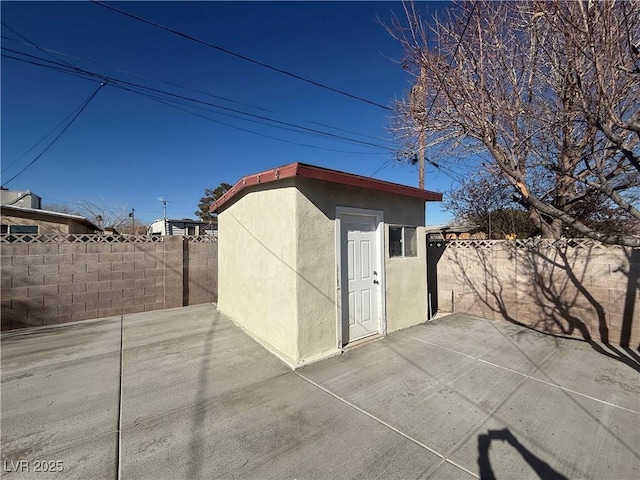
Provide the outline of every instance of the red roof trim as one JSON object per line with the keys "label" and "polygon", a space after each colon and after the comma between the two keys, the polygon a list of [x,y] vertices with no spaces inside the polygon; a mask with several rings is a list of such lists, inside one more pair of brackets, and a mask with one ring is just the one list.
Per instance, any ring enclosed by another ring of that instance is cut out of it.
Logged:
{"label": "red roof trim", "polygon": [[210,208],[210,212],[216,212],[236,195],[249,186],[273,182],[280,180],[297,176],[325,181],[350,186],[364,188],[421,199],[425,201],[442,201],[441,193],[421,189],[353,174],[338,171],[300,163],[293,163],[255,174],[246,176],[241,179],[228,191],[215,202]]}

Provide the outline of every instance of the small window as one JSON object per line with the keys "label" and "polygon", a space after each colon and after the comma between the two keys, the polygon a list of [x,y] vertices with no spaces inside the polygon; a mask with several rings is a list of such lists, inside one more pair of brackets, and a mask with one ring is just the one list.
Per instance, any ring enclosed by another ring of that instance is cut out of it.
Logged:
{"label": "small window", "polygon": [[8,225],[4,224],[0,224],[0,234],[7,234],[8,232]]}
{"label": "small window", "polygon": [[38,226],[36,225],[11,225],[10,228],[10,233],[15,234],[38,234]]}
{"label": "small window", "polygon": [[191,235],[196,235],[195,230],[195,226],[190,226],[192,227],[187,227],[187,235],[193,236]]}
{"label": "small window", "polygon": [[417,257],[417,227],[405,227],[389,226],[389,257]]}

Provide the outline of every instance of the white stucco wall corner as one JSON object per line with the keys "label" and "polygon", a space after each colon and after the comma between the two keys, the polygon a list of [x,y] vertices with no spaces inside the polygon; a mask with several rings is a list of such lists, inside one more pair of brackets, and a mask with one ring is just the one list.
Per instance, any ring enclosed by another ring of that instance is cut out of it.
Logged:
{"label": "white stucco wall corner", "polygon": [[326,351],[298,360],[295,370],[299,370],[304,368],[306,366],[343,354],[344,350],[336,347]]}
{"label": "white stucco wall corner", "polygon": [[244,333],[265,349],[275,356],[285,364],[293,371],[297,368],[298,362],[265,340],[255,334],[250,330],[246,328],[232,317],[224,312],[219,310],[223,315],[233,323]]}

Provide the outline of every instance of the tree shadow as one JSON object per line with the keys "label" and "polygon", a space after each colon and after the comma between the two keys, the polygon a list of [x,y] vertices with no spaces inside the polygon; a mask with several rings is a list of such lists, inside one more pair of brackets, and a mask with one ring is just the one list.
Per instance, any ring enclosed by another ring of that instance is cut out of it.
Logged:
{"label": "tree shadow", "polygon": [[489,450],[493,441],[504,441],[514,448],[531,467],[540,478],[547,480],[567,480],[567,477],[558,472],[519,442],[509,429],[507,428],[500,430],[488,430],[486,434],[481,434],[477,436],[478,446],[478,463],[481,480],[495,480],[496,478],[489,457]]}
{"label": "tree shadow", "polygon": [[610,325],[617,322],[592,292],[602,287],[596,269],[590,267],[595,250],[603,246],[594,242],[577,242],[570,240],[552,242],[534,241],[473,242],[464,247],[459,244],[446,244],[451,249],[447,258],[452,260],[457,268],[458,279],[462,284],[463,295],[472,299],[470,305],[468,300],[461,310],[504,319],[512,323],[550,336],[587,342],[596,352],[619,361],[640,372],[640,356],[630,346],[636,297],[640,275],[640,250],[627,248],[622,249],[625,258],[619,263],[628,265],[628,271],[622,266],[613,271],[627,277],[624,308],[622,317],[619,344],[612,337]]}
{"label": "tree shadow", "polygon": [[[629,267],[629,271],[625,272],[621,269],[617,269],[616,272],[621,272],[628,277],[625,299],[620,340],[620,344],[628,354],[633,355],[638,362],[640,362],[640,358],[630,347],[632,333],[633,317],[636,304],[637,293],[640,285],[640,249],[626,249],[625,253],[627,257]],[[636,348],[640,354],[640,343]]]}

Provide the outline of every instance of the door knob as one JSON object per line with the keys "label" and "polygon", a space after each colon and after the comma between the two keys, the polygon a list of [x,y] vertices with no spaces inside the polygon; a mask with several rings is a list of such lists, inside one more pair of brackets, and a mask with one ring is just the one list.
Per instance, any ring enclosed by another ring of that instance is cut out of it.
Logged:
{"label": "door knob", "polygon": [[373,283],[377,285],[378,283],[379,285],[379,281],[374,279],[373,282]]}

